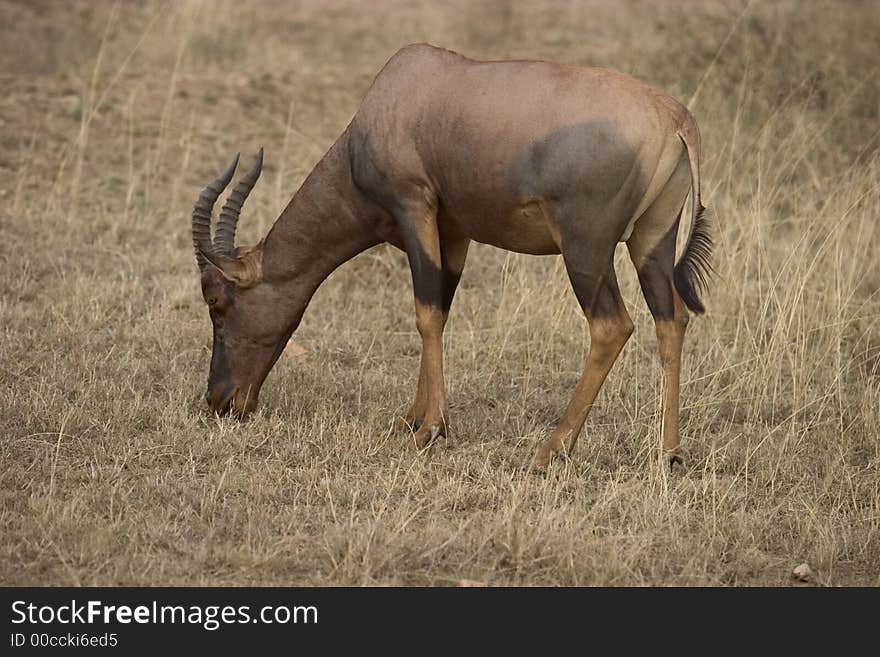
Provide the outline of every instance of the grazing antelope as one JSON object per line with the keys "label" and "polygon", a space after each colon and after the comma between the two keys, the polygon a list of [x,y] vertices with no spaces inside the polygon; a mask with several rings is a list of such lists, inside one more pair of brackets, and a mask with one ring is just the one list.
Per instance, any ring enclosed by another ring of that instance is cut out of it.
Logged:
{"label": "grazing antelope", "polygon": [[[697,124],[686,108],[664,93],[621,73],[535,61],[481,62],[429,45],[412,45],[397,52],[377,76],[350,124],[312,171],[263,240],[251,248],[233,246],[238,213],[261,171],[262,149],[252,170],[240,181],[223,208],[211,243],[211,207],[232,178],[238,159],[201,193],[193,211],[192,232],[203,292],[213,324],[214,340],[206,400],[214,411],[247,414],[255,408],[262,383],[299,323],[315,290],[334,269],[366,249],[385,241],[405,251],[410,265],[422,351],[415,399],[404,416],[417,449],[447,430],[448,417],[442,359],[442,335],[471,240],[526,254],[561,254],[578,301],[589,324],[590,346],[583,373],[558,427],[540,444],[530,464],[542,471],[554,456],[570,453],[603,382],[634,328],[618,289],[613,260],[616,243],[625,241],[655,323],[663,374],[662,450],[671,461],[678,458],[680,360],[689,311],[704,311],[699,295],[709,272],[710,239],[700,200],[700,142]],[[676,236],[687,192],[692,191],[692,224],[683,257],[675,264]]]}

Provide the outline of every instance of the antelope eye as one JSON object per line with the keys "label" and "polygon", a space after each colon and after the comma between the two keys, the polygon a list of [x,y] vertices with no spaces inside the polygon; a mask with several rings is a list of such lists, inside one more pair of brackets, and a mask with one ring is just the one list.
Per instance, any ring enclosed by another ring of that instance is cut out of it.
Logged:
{"label": "antelope eye", "polygon": [[217,298],[212,296],[207,299],[207,302],[208,306],[212,308],[216,306],[217,302]]}

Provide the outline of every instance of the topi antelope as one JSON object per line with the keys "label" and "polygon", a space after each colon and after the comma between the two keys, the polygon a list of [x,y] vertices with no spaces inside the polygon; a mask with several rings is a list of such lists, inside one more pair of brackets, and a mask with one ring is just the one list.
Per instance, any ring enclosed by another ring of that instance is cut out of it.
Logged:
{"label": "topi antelope", "polygon": [[[697,124],[686,108],[664,93],[618,72],[533,61],[480,62],[429,45],[412,45],[397,52],[377,76],[350,124],[312,171],[265,237],[254,247],[234,247],[235,228],[242,205],[261,173],[262,149],[252,170],[241,180],[222,209],[211,241],[211,208],[232,177],[238,160],[200,194],[192,215],[192,235],[214,336],[206,400],[213,411],[246,414],[255,409],[262,383],[298,325],[315,290],[334,269],[366,249],[386,241],[407,253],[413,281],[416,323],[423,344],[415,399],[403,419],[412,432],[412,444],[420,450],[447,430],[448,417],[442,359],[442,335],[471,240],[530,255],[561,254],[575,294],[589,325],[590,345],[583,373],[562,419],[533,455],[530,466],[542,471],[555,455],[567,455],[573,448],[603,382],[634,328],[618,289],[613,260],[616,243],[625,242],[655,323],[663,378],[662,451],[671,462],[678,459],[680,359],[689,310],[700,314],[704,309],[698,295],[709,275],[711,242],[700,199],[700,142]],[[692,192],[691,228],[682,258],[675,264],[676,236],[688,191]]]}

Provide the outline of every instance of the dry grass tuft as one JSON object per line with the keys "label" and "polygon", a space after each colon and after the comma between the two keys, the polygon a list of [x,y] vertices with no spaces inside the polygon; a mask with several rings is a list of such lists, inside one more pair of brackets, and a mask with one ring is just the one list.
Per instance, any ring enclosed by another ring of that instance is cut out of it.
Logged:
{"label": "dry grass tuft", "polygon": [[[643,3],[389,2],[367,12],[353,2],[66,3],[0,1],[0,223],[2,230],[0,293],[0,464],[0,581],[4,584],[790,584],[797,564],[810,563],[810,583],[880,585],[880,155],[880,84],[874,47],[880,16],[872,3],[777,2],[744,8],[728,2]],[[309,358],[282,360],[267,383],[259,416],[245,425],[207,417],[200,402],[208,367],[209,323],[199,294],[189,235],[189,210],[199,188],[233,152],[267,147],[267,165],[241,226],[244,243],[261,237],[305,175],[348,121],[376,71],[400,45],[423,39],[479,57],[532,57],[621,68],[686,99],[693,95],[704,138],[704,200],[715,216],[718,278],[708,297],[708,315],[690,324],[683,378],[683,441],[690,470],[668,476],[647,458],[657,439],[659,376],[651,323],[628,261],[618,263],[622,287],[637,329],[606,384],[573,459],[544,479],[519,475],[517,468],[562,412],[581,368],[586,330],[559,262],[474,247],[451,318],[445,348],[454,435],[425,454],[413,454],[391,427],[413,392],[419,357],[404,256],[386,247],[370,251],[338,271],[319,291],[297,336]]]}

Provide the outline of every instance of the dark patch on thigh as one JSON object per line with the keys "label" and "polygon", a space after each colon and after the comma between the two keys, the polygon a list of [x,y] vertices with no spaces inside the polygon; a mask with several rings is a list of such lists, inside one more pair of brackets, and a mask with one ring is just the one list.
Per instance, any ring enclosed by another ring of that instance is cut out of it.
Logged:
{"label": "dark patch on thigh", "polygon": [[[637,154],[610,121],[590,121],[560,128],[527,146],[515,159],[510,174],[510,184],[515,195],[520,199],[543,198],[552,204],[562,238],[603,245],[618,243],[647,187]],[[576,248],[581,251],[585,244],[578,244]]]}
{"label": "dark patch on thigh", "polygon": [[626,142],[610,121],[590,121],[556,129],[546,136],[529,144],[515,159],[511,171],[511,182],[514,192],[521,198],[536,196],[560,199],[575,195],[586,195],[602,199],[610,198],[616,194],[634,167],[638,167],[638,155]]}

